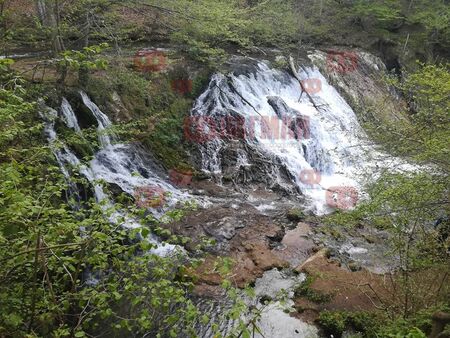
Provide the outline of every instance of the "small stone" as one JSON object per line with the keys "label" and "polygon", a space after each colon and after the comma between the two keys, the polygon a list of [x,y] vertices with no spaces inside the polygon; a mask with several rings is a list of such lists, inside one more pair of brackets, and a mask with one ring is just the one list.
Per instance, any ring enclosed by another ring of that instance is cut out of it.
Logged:
{"label": "small stone", "polygon": [[350,270],[354,272],[361,270],[361,266],[358,263],[354,262],[349,262],[351,263],[347,263],[349,264],[347,265]]}
{"label": "small stone", "polygon": [[336,249],[334,248],[329,248],[327,252],[327,257],[336,257],[338,253]]}
{"label": "small stone", "polygon": [[297,208],[293,208],[288,211],[287,216],[288,220],[295,222],[297,222],[303,219],[304,219],[305,216],[301,210]]}

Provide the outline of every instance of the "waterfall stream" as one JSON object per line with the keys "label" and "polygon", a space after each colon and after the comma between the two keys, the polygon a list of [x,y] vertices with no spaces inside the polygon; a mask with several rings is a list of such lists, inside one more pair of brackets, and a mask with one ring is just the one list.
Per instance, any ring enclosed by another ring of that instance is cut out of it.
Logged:
{"label": "waterfall stream", "polygon": [[[70,188],[70,194],[80,200],[79,193],[71,178],[71,170],[78,170],[92,185],[97,203],[102,203],[105,210],[115,210],[108,215],[111,222],[119,224],[127,228],[136,228],[141,227],[138,221],[129,216],[125,211],[117,209],[99,181],[102,180],[106,182],[116,184],[125,192],[131,195],[135,194],[137,190],[143,187],[151,187],[164,193],[164,204],[148,209],[156,218],[162,217],[166,211],[174,207],[178,202],[191,198],[188,194],[179,190],[167,182],[156,173],[156,163],[152,163],[151,159],[146,159],[134,145],[115,143],[115,137],[108,132],[111,123],[107,117],[89,98],[86,93],[80,92],[83,102],[96,119],[98,124],[97,133],[101,147],[88,164],[84,164],[58,137],[55,128],[55,122],[58,116],[58,112],[52,108],[46,107],[41,115],[45,122],[45,134],[60,168],[67,180]],[[69,102],[63,97],[60,110],[61,116],[67,127],[74,129],[78,133],[82,134],[77,118]],[[165,255],[174,250],[175,246],[161,243],[153,236],[148,239],[158,247],[152,251],[157,254]]]}
{"label": "waterfall stream", "polygon": [[[369,142],[352,109],[335,89],[316,68],[304,67],[299,76],[309,87],[308,91],[313,99],[314,105],[301,88],[298,80],[284,71],[269,68],[266,63],[256,62],[250,66],[240,64],[239,69],[226,75],[219,73],[213,76],[206,91],[197,99],[187,126],[187,135],[200,146],[202,157],[202,169],[206,172],[220,175],[224,169],[221,153],[231,139],[237,139],[244,142],[250,151],[264,154],[270,163],[280,163],[289,172],[293,182],[309,201],[309,208],[316,214],[329,213],[339,202],[348,208],[353,207],[357,200],[362,184],[368,179],[372,180],[378,165],[387,167],[392,159],[378,152]],[[350,198],[350,201],[336,201],[336,198]],[[240,153],[238,161],[248,157]],[[335,196],[343,192],[347,191],[347,196]]]}
{"label": "waterfall stream", "polygon": [[[306,81],[313,80],[315,87],[309,93],[314,102],[302,92],[299,82],[287,72],[270,68],[266,63],[255,62],[251,65],[225,75],[220,73],[213,75],[205,92],[198,98],[184,127],[185,136],[198,144],[201,154],[201,166],[204,171],[219,177],[227,170],[222,151],[235,140],[246,145],[236,150],[235,167],[247,170],[252,167],[259,169],[254,160],[254,153],[263,154],[273,169],[273,181],[281,180],[277,172],[282,166],[288,173],[293,185],[306,197],[310,210],[317,214],[326,214],[338,205],[340,187],[351,191],[349,207],[353,207],[365,183],[375,178],[380,167],[388,168],[399,161],[381,153],[369,142],[352,109],[316,68],[303,68],[298,77]],[[105,211],[113,209],[107,216],[111,222],[129,228],[139,228],[141,224],[124,210],[117,209],[100,181],[118,186],[123,192],[135,196],[136,191],[143,187],[157,188],[165,193],[164,204],[147,209],[158,219],[179,203],[193,198],[189,194],[168,183],[167,178],[156,161],[132,144],[121,143],[111,131],[112,122],[84,92],[80,92],[81,101],[88,109],[97,122],[97,135],[100,147],[88,163],[81,161],[72,150],[58,138],[54,124],[59,116],[67,127],[83,137],[76,113],[68,101],[63,97],[59,111],[47,107],[41,114],[45,122],[45,133],[60,168],[68,182],[70,193],[77,202],[81,200],[76,184],[72,182],[71,171],[76,170],[90,182],[97,202],[103,204]],[[312,326],[290,317],[278,308],[269,308],[263,315],[275,318],[263,331],[273,338],[281,329],[302,332],[305,337],[317,337],[317,330]],[[149,235],[149,240],[157,246],[151,251],[160,255],[166,255],[176,250],[177,246],[161,244],[156,237]],[[217,318],[227,304],[218,303],[214,306],[202,309],[213,313]],[[221,332],[228,332],[237,325],[233,320],[223,320],[220,324]],[[200,336],[209,337],[213,334],[209,325],[204,325],[199,328]]]}

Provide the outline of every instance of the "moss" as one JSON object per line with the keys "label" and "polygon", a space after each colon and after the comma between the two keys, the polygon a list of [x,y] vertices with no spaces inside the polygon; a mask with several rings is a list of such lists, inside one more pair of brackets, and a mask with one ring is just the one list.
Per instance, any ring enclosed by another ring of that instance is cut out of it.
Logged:
{"label": "moss", "polygon": [[321,228],[321,233],[332,236],[333,238],[337,240],[342,238],[343,236],[341,232],[337,229],[337,226],[327,225]]}
{"label": "moss", "polygon": [[143,141],[163,163],[168,168],[187,168],[188,166],[186,162],[186,153],[183,144],[183,122],[188,113],[192,103],[189,99],[180,98],[175,100],[174,100],[167,110],[163,111],[157,119],[151,119],[149,129],[151,130],[145,137]]}
{"label": "moss", "polygon": [[311,286],[315,279],[311,276],[307,276],[306,280],[296,288],[295,292],[295,296],[305,298],[310,301],[316,303],[326,303],[332,300],[332,295],[328,294],[325,294],[313,289]]}
{"label": "moss", "polygon": [[328,336],[332,335],[335,337],[340,337],[345,330],[352,330],[357,332],[359,337],[376,337],[380,326],[382,322],[382,318],[378,314],[369,312],[359,311],[354,312],[338,311],[322,311],[319,316],[318,323],[323,330]]}
{"label": "moss", "polygon": [[369,337],[373,335],[377,329],[380,323],[380,318],[374,313],[365,312],[361,311],[355,312],[347,313],[347,324],[355,330],[364,334],[364,336]]}
{"label": "moss", "polygon": [[[154,73],[144,74],[119,66],[109,70],[101,76],[91,77],[85,89],[100,108],[107,114],[111,113],[108,109],[111,105],[116,106],[113,101],[111,93],[117,92],[126,111],[119,111],[120,115],[116,117],[129,122],[115,125],[115,131],[122,141],[134,141],[138,140],[158,158],[166,168],[190,168],[183,142],[183,125],[185,117],[189,114],[193,101],[191,97],[192,93],[182,95],[173,91],[171,87],[171,80],[174,74]],[[201,90],[207,81],[206,72],[201,72],[199,76],[193,79],[193,92]]]}
{"label": "moss", "polygon": [[302,220],[305,216],[303,212],[298,208],[293,208],[288,211],[286,216],[290,221],[297,222]]}

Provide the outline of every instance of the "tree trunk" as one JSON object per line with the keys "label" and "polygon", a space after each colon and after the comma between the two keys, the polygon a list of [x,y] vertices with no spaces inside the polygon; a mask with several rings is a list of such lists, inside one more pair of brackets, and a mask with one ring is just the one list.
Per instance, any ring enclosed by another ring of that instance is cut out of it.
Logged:
{"label": "tree trunk", "polygon": [[51,41],[53,53],[56,55],[64,50],[64,45],[60,34],[59,25],[60,14],[59,11],[59,4],[58,0],[35,0],[37,10],[40,21],[42,25],[50,29],[51,33]]}

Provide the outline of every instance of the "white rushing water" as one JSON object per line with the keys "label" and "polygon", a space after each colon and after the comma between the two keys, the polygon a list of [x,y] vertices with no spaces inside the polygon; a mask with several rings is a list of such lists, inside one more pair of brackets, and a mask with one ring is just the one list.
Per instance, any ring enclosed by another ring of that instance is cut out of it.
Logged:
{"label": "white rushing water", "polygon": [[[83,101],[93,114],[98,123],[98,135],[101,147],[92,160],[86,165],[63,143],[59,140],[55,131],[55,124],[58,114],[56,110],[47,107],[41,115],[45,121],[45,133],[62,172],[68,181],[72,195],[77,195],[77,200],[79,200],[78,192],[71,178],[71,170],[75,169],[81,173],[92,185],[97,202],[102,204],[111,222],[122,225],[127,228],[137,228],[141,227],[140,223],[131,217],[124,211],[118,210],[101,185],[100,180],[116,184],[125,192],[134,195],[138,189],[147,188],[151,192],[156,190],[163,194],[164,204],[154,206],[148,209],[156,218],[160,218],[168,210],[174,206],[178,201],[187,200],[189,196],[163,180],[152,170],[151,163],[143,157],[135,147],[127,144],[113,144],[113,138],[107,129],[112,124],[104,113],[94,104],[84,92],[80,92]],[[63,98],[61,106],[61,115],[67,126],[82,134],[75,113],[67,100]],[[155,237],[150,235],[148,239],[158,247],[151,251],[162,256],[174,251],[175,246],[160,243]],[[114,210],[111,214],[108,210]]]}
{"label": "white rushing water", "polygon": [[61,107],[61,111],[63,115],[64,119],[64,121],[68,127],[74,129],[77,133],[81,133],[81,130],[78,121],[74,112],[70,104],[65,97],[62,100]]}
{"label": "white rushing water", "polygon": [[[352,109],[316,68],[306,68],[298,74],[304,83],[312,85],[310,90],[315,106],[301,88],[298,80],[283,71],[271,69],[264,63],[258,62],[251,71],[226,74],[214,74],[208,88],[197,100],[191,114],[191,129],[197,129],[190,137],[201,144],[203,170],[216,174],[222,171],[222,161],[220,153],[227,141],[212,129],[224,130],[223,126],[232,124],[245,125],[245,136],[239,135],[233,138],[244,139],[250,149],[256,149],[271,159],[277,159],[290,172],[294,182],[308,199],[311,210],[318,214],[330,212],[336,205],[336,201],[347,207],[354,205],[358,198],[358,192],[368,173],[372,174],[377,167],[376,159],[380,154],[369,143]],[[341,200],[348,197],[349,201]]]}
{"label": "white rushing water", "polygon": [[112,124],[108,117],[102,112],[94,102],[92,102],[86,93],[80,90],[80,94],[82,98],[83,102],[89,109],[93,114],[96,119],[98,124],[97,133],[100,143],[103,148],[110,146],[113,136],[110,131],[107,130]]}

